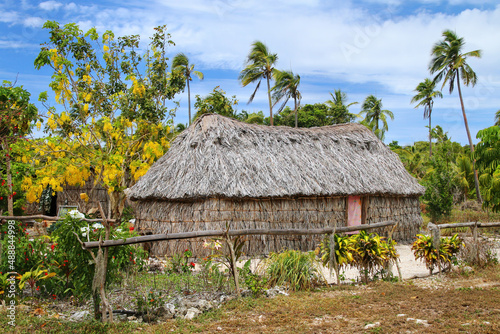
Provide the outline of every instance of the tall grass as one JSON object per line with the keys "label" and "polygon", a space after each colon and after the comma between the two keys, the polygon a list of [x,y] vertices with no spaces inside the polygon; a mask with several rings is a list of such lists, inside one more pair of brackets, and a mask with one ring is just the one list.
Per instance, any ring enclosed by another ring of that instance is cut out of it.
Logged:
{"label": "tall grass", "polygon": [[263,264],[265,268],[264,271],[270,286],[280,285],[286,285],[291,291],[305,290],[309,290],[325,280],[321,273],[320,264],[314,252],[304,252],[292,250],[287,250],[281,253],[271,253],[269,257]]}

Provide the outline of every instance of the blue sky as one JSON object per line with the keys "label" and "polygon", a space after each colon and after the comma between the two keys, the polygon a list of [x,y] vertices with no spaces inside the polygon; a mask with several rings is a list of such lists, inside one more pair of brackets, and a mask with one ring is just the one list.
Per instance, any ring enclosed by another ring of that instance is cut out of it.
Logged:
{"label": "blue sky", "polygon": [[[63,23],[76,22],[84,31],[95,26],[99,31],[112,30],[116,36],[140,34],[145,46],[155,26],[166,24],[176,46],[169,49],[171,56],[183,51],[205,76],[203,81],[193,79],[192,94],[207,95],[218,85],[231,96],[236,95],[239,101],[238,110],[263,111],[267,115],[266,95],[264,89],[258,92],[253,103],[246,105],[254,86],[241,87],[237,79],[252,42],[260,39],[279,57],[277,69],[292,70],[301,76],[302,104],[324,102],[330,98],[329,92],[339,89],[347,93],[350,102],[362,102],[370,93],[382,99],[384,108],[393,111],[396,120],[390,121],[385,143],[397,140],[405,145],[427,138],[427,121],[423,119],[423,109],[415,109],[410,103],[416,85],[430,75],[427,69],[433,44],[441,39],[441,33],[446,29],[453,30],[466,41],[465,51],[481,49],[484,57],[468,61],[480,78],[475,88],[463,88],[466,109],[473,138],[479,129],[493,125],[494,114],[500,107],[500,6],[494,0],[415,0],[359,0],[355,1],[287,0],[270,1],[252,0],[176,1],[170,0],[52,1],[4,0],[0,3],[0,79],[15,81],[31,92],[34,101],[41,91],[49,91],[50,73],[48,69],[35,70],[33,64],[42,42],[48,41],[48,33],[40,28],[47,19]],[[467,143],[457,92],[450,95],[445,88],[444,98],[435,102],[433,114],[433,125],[441,125],[456,142]],[[175,122],[187,123],[187,93],[176,96],[180,103]],[[358,114],[360,106],[355,104],[350,111]]]}

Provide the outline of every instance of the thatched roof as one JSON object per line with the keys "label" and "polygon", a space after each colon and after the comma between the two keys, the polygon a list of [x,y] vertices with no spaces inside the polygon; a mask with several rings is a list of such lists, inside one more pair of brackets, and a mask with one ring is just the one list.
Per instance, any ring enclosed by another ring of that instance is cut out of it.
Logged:
{"label": "thatched roof", "polygon": [[277,197],[351,195],[372,194],[409,196],[422,194],[424,189],[405,169],[398,157],[364,126],[357,124],[346,124],[313,128],[272,127],[245,123],[215,114],[206,114],[201,117],[175,139],[170,148],[126,194],[132,200],[150,199],[183,200],[211,197],[238,198],[262,198]]}

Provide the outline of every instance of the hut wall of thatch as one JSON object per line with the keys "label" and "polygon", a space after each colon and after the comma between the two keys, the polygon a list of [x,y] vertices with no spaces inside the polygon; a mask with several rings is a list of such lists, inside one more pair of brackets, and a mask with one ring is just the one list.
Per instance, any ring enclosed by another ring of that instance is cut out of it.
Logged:
{"label": "hut wall of thatch", "polygon": [[[321,228],[329,226],[346,226],[346,197],[303,197],[305,198],[263,199],[254,199],[240,200],[215,198],[186,202],[162,201],[142,201],[137,204],[136,210],[138,219],[136,228],[140,234],[171,233],[202,230],[231,229],[307,229]],[[412,216],[407,212],[417,212],[419,207],[418,198],[397,198],[371,197],[368,203],[366,223],[374,223],[389,220],[396,220],[400,226],[394,236],[404,240],[414,236],[405,233],[414,233],[422,221],[419,215]],[[313,250],[318,246],[322,236],[263,236],[247,236],[248,241],[243,250],[246,255],[261,255],[286,249]],[[203,249],[201,239],[158,242],[150,245],[150,253],[161,256],[180,253],[189,248],[197,258],[208,255],[208,251]],[[389,205],[390,210],[386,210],[385,205]],[[386,230],[377,232],[386,234]]]}
{"label": "hut wall of thatch", "polygon": [[[79,212],[88,213],[92,209],[97,210],[99,201],[108,215],[109,209],[109,196],[106,189],[104,187],[100,186],[93,187],[93,180],[88,180],[84,186],[72,186],[66,185],[63,191],[57,194],[57,210],[62,205],[71,205],[78,206]],[[85,192],[90,199],[86,202],[80,198],[80,194]]]}
{"label": "hut wall of thatch", "polygon": [[[420,202],[418,197],[385,197],[377,196],[375,197],[370,197],[367,209],[367,216],[366,223],[369,224],[390,220],[394,221],[398,224],[393,234],[394,240],[404,243],[410,242],[414,240],[416,235],[420,231],[423,221],[420,210]],[[387,236],[387,230],[383,231],[375,229],[369,232],[375,232],[385,236]]]}

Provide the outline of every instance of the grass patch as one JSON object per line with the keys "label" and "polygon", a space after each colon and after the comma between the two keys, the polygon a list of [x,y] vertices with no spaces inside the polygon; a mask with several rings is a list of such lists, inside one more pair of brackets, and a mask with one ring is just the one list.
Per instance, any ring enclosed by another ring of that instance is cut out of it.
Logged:
{"label": "grass patch", "polygon": [[[426,333],[442,333],[459,332],[465,330],[471,332],[500,332],[500,309],[497,304],[500,297],[500,266],[496,265],[477,270],[473,276],[465,278],[459,275],[450,275],[440,283],[440,289],[419,287],[424,285],[415,283],[424,281],[407,281],[400,283],[377,281],[367,285],[326,288],[316,292],[308,291],[296,292],[286,296],[235,299],[228,302],[219,309],[207,313],[191,321],[185,320],[174,320],[161,324],[116,323],[109,325],[93,322],[73,323],[44,316],[39,318],[18,310],[16,333],[118,333],[122,334],[142,332],[147,333],[228,333],[238,332],[259,333],[311,333],[328,332],[349,333],[394,333],[422,331]],[[5,311],[0,311],[0,326],[9,330]],[[429,327],[406,319],[408,318],[427,320]],[[365,329],[366,324],[372,324],[377,322],[381,323],[376,328]],[[427,285],[433,286],[430,280]]]}

